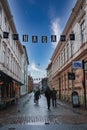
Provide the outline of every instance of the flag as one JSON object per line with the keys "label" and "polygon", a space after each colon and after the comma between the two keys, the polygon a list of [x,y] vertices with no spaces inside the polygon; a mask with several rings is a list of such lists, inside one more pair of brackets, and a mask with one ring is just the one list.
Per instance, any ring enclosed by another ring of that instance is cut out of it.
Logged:
{"label": "flag", "polygon": [[75,40],[75,34],[70,34],[70,40]]}
{"label": "flag", "polygon": [[28,35],[24,34],[26,35],[23,35],[23,42],[28,42]]}
{"label": "flag", "polygon": [[47,36],[42,36],[42,43],[47,43]]}
{"label": "flag", "polygon": [[37,43],[38,41],[38,37],[36,36],[32,36],[32,41],[33,43]]}
{"label": "flag", "polygon": [[18,40],[19,38],[18,39],[18,34],[13,34],[13,40]]}
{"label": "flag", "polygon": [[8,32],[3,32],[3,38],[8,38],[9,34]]}
{"label": "flag", "polygon": [[61,35],[60,37],[60,41],[64,42],[65,40],[66,42],[66,36],[65,35]]}
{"label": "flag", "polygon": [[51,42],[56,42],[57,40],[56,35],[51,35]]}

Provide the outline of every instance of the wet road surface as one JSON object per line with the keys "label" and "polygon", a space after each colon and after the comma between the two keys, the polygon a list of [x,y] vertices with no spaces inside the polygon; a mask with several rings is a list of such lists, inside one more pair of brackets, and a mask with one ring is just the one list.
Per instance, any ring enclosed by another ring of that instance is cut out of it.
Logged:
{"label": "wet road surface", "polygon": [[[73,108],[70,106],[61,102],[62,101],[57,101],[57,106],[56,108],[51,106],[50,110],[47,109],[47,105],[45,96],[43,95],[42,94],[40,100],[39,98],[39,103],[37,104],[34,103],[34,97],[33,92],[32,94],[26,95],[19,99],[18,103],[7,107],[6,109],[2,110],[0,110],[0,128],[2,128],[6,125],[8,126],[8,130],[9,130],[9,126],[10,125],[14,126],[15,124],[17,127],[17,128],[22,125],[22,126],[25,125],[31,126],[32,124],[32,127],[36,125],[41,125],[38,127],[44,126],[42,125],[47,125],[47,127],[52,125],[54,126],[59,125],[61,126],[66,125],[67,126],[71,125],[73,126],[78,125],[82,125],[84,129],[83,130],[85,129],[87,122],[87,111],[82,111],[77,108]],[[82,126],[78,127],[81,128],[81,127]],[[12,129],[10,129],[10,130],[14,130]],[[11,126],[10,128],[12,128]]]}

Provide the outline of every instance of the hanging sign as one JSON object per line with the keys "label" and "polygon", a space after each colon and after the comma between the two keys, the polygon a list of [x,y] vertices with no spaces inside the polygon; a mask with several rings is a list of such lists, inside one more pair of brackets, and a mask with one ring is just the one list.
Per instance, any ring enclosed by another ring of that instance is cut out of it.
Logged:
{"label": "hanging sign", "polygon": [[81,61],[74,61],[72,64],[72,68],[75,69],[82,69],[83,67],[83,62]]}

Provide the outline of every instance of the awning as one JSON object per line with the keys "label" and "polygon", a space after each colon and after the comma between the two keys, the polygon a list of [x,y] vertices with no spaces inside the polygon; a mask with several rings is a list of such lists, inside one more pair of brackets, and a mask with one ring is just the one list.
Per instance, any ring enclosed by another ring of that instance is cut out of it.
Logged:
{"label": "awning", "polygon": [[19,81],[13,78],[2,71],[0,69],[0,80],[4,80],[2,81],[6,80],[10,81],[8,82],[14,81],[21,86],[24,84]]}

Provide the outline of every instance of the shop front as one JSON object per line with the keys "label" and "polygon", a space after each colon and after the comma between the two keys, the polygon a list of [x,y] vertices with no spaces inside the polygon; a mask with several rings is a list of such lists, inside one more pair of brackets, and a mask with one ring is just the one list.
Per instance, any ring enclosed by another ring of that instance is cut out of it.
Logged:
{"label": "shop front", "polygon": [[5,105],[10,104],[16,101],[18,97],[19,99],[20,96],[20,86],[22,85],[21,82],[18,81],[14,79],[8,75],[6,74],[2,71],[0,71],[0,102],[1,106],[3,103]]}

